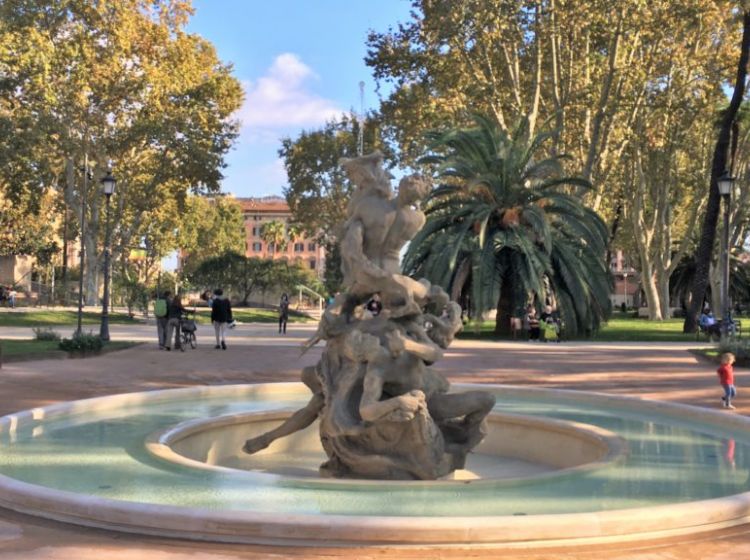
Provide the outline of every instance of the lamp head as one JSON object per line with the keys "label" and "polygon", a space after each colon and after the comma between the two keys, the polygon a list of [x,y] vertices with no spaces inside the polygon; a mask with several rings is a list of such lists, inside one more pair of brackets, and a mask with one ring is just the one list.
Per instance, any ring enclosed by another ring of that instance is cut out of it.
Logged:
{"label": "lamp head", "polygon": [[731,194],[735,178],[730,176],[729,172],[725,171],[717,180],[717,184],[719,191],[722,196],[727,196]]}
{"label": "lamp head", "polygon": [[108,197],[114,193],[116,184],[116,180],[113,176],[111,170],[107,170],[106,174],[101,180],[103,194],[104,194]]}

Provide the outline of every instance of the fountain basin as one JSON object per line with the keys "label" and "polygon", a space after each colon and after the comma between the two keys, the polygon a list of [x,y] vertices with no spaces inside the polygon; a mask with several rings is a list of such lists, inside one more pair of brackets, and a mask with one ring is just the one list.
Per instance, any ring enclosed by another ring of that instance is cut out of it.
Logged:
{"label": "fountain basin", "polygon": [[[494,412],[487,417],[487,435],[480,445],[468,456],[466,467],[441,480],[441,486],[450,481],[460,483],[532,481],[537,478],[566,475],[575,470],[602,468],[609,462],[624,458],[627,447],[624,440],[613,433],[595,426],[558,420]],[[146,442],[147,449],[156,457],[193,468],[243,470],[295,478],[314,479],[317,486],[350,482],[345,479],[319,478],[318,468],[327,458],[320,442],[317,421],[304,430],[275,441],[267,448],[252,455],[240,451],[245,441],[277,427],[291,415],[292,411],[242,413],[207,419],[191,420],[150,435]],[[435,484],[435,481],[387,481],[388,484]],[[371,481],[379,485],[385,481]]]}
{"label": "fountain basin", "polygon": [[[523,477],[486,477],[468,481],[405,482],[319,479],[313,477],[232,467],[231,454],[217,448],[212,466],[207,447],[195,455],[179,461],[155,454],[146,445],[164,445],[175,454],[183,435],[197,434],[257,414],[267,414],[277,422],[306,401],[309,393],[302,384],[263,384],[259,385],[204,387],[112,396],[60,404],[9,415],[0,419],[0,505],[12,510],[71,523],[135,533],[225,542],[297,545],[542,547],[656,538],[717,529],[745,523],[749,520],[750,421],[725,412],[590,393],[482,385],[499,399],[495,418],[509,430],[511,414],[540,421],[537,427],[563,425],[569,434],[593,425],[593,437],[605,439],[607,451],[574,464],[546,465],[550,471]],[[511,458],[540,463],[539,457]],[[476,389],[474,385],[457,385],[456,390]]]}

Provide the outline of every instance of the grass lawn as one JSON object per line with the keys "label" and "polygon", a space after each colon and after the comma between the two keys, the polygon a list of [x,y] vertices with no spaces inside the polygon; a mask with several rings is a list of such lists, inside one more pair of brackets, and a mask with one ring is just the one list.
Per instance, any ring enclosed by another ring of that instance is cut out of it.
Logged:
{"label": "grass lawn", "polygon": [[[232,309],[233,318],[240,323],[278,323],[278,311],[274,309],[234,307]],[[210,309],[203,307],[197,309],[197,322],[200,324],[206,324],[210,323]],[[290,310],[288,323],[301,323],[313,321],[309,317],[298,314]]]}
{"label": "grass lawn", "polygon": [[[631,317],[617,313],[589,340],[603,342],[622,342],[626,341],[643,342],[696,342],[696,334],[682,334],[683,319],[671,319],[663,321],[650,321],[646,319]],[[497,338],[494,333],[495,321],[486,321],[481,326],[479,333],[476,332],[474,325],[467,325],[459,337],[469,339],[493,339]]]}
{"label": "grass lawn", "polygon": [[[77,325],[77,312],[68,310],[33,310],[31,311],[7,312],[0,313],[0,326],[17,327],[36,327],[68,325]],[[132,324],[140,322],[124,313],[110,313],[109,318],[110,323],[125,324]],[[82,316],[82,325],[96,325],[100,324],[101,319],[100,310],[94,312],[84,312]]]}
{"label": "grass lawn", "polygon": [[[59,341],[37,340],[0,340],[0,346],[2,350],[2,362],[20,361],[26,359],[35,359],[66,358],[68,353],[59,349]],[[138,343],[128,341],[111,341],[104,346],[101,353],[106,353],[132,347]]]}
{"label": "grass lawn", "polygon": [[696,334],[685,334],[681,331],[685,320],[680,318],[661,321],[650,321],[646,319],[615,316],[608,321],[592,339],[596,341],[638,341],[661,342],[696,342]]}

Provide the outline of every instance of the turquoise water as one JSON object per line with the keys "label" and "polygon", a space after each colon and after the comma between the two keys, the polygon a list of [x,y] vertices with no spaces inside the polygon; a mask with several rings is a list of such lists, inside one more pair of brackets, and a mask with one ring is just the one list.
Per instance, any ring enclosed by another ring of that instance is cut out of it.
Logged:
{"label": "turquoise water", "polygon": [[303,482],[280,481],[247,473],[224,473],[194,469],[157,460],[145,450],[144,439],[153,432],[193,418],[205,418],[239,412],[262,411],[301,406],[305,401],[298,392],[275,396],[273,401],[245,394],[230,398],[176,399],[172,401],[125,407],[106,412],[71,414],[56,420],[40,420],[10,436],[7,432],[0,434],[0,474],[32,484],[111,499],[168,505],[274,513],[406,516],[459,516],[526,515],[602,511],[708,499],[747,492],[750,469],[750,434],[696,424],[640,410],[634,412],[608,404],[600,406],[513,396],[498,390],[497,411],[569,420],[599,426],[626,439],[629,449],[625,459],[599,469],[513,485],[485,482],[480,485],[404,486],[387,484],[306,488]]}

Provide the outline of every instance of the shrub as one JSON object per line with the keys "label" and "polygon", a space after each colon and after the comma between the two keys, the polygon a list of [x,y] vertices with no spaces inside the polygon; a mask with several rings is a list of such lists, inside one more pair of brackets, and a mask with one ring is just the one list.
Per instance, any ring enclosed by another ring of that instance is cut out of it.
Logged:
{"label": "shrub", "polygon": [[720,354],[727,352],[730,352],[734,354],[736,358],[736,365],[742,367],[746,367],[750,366],[750,340],[746,339],[735,339],[731,338],[719,344],[718,350]]}
{"label": "shrub", "polygon": [[69,352],[95,352],[101,350],[103,346],[103,342],[100,336],[90,332],[88,333],[74,333],[70,339],[66,338],[62,339],[59,345],[60,349]]}
{"label": "shrub", "polygon": [[59,341],[61,337],[58,333],[51,328],[47,327],[44,328],[40,327],[36,327],[32,329],[35,335],[35,339],[39,341]]}

